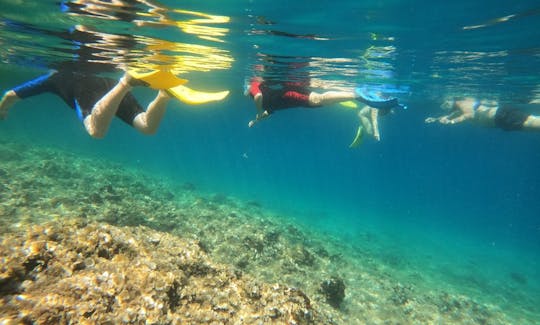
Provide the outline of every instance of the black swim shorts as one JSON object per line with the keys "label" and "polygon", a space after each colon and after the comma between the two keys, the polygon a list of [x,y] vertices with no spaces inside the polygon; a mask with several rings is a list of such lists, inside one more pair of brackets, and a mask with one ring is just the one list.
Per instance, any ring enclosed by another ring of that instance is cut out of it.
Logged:
{"label": "black swim shorts", "polygon": [[524,123],[530,115],[523,111],[513,107],[506,106],[502,106],[498,108],[494,118],[495,126],[504,130],[509,131],[521,130]]}

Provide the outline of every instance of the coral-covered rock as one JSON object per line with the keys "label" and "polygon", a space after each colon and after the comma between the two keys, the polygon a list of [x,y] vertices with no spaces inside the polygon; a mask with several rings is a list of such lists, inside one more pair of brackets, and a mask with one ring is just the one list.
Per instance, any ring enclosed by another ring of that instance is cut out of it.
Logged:
{"label": "coral-covered rock", "polygon": [[314,310],[308,297],[297,290],[280,285],[270,285],[256,282],[246,276],[241,277],[224,266],[212,262],[199,247],[196,241],[187,241],[166,233],[157,232],[144,227],[122,228],[104,224],[71,221],[49,223],[42,226],[30,226],[17,233],[5,234],[0,246],[0,296],[3,302],[0,306],[0,322],[51,324],[84,323],[142,323],[153,324],[176,323],[196,324],[203,323],[256,324],[268,322],[303,324],[324,323],[322,316]]}
{"label": "coral-covered rock", "polygon": [[333,277],[322,282],[320,287],[320,291],[325,297],[327,302],[332,306],[338,309],[345,297],[345,285],[342,279],[338,277]]}

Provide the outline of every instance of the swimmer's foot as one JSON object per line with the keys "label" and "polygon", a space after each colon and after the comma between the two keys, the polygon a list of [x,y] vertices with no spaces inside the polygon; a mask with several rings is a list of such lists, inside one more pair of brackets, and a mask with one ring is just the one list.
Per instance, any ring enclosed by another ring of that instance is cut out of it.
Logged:
{"label": "swimmer's foot", "polygon": [[127,71],[121,79],[121,82],[125,85],[132,87],[143,86],[147,87],[149,84],[142,80],[132,77]]}
{"label": "swimmer's foot", "polygon": [[0,120],[3,120],[7,118],[8,113],[9,109],[15,102],[19,100],[19,99],[14,91],[11,90],[6,92],[0,101]]}

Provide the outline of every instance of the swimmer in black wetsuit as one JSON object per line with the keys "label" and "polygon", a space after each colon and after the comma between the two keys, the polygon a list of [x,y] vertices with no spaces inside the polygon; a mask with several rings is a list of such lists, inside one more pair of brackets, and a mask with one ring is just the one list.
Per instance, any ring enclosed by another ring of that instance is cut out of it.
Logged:
{"label": "swimmer in black wetsuit", "polygon": [[[48,67],[53,68],[52,72],[25,83],[6,92],[0,101],[0,119],[5,119],[9,109],[18,100],[38,95],[44,93],[52,93],[60,97],[72,108],[76,110],[78,116],[83,122],[88,133],[95,138],[102,138],[106,135],[113,117],[117,116],[146,135],[155,133],[164,114],[169,96],[165,91],[160,91],[154,101],[149,104],[145,112],[130,91],[133,85],[142,85],[126,74],[119,81],[99,76],[98,73],[110,73],[118,70],[116,65],[102,58],[109,58],[111,54],[129,50],[135,43],[129,35],[106,34],[88,30],[86,27],[78,25],[68,32],[53,32],[39,29],[31,25],[14,22],[10,22],[9,27],[18,31],[24,31],[32,33],[41,33],[58,37],[65,40],[71,41],[75,44],[72,55],[77,59],[50,63]],[[116,60],[122,63],[123,58],[119,56]],[[93,46],[101,43],[100,47]]]}
{"label": "swimmer in black wetsuit", "polygon": [[499,106],[496,101],[478,100],[467,96],[466,98],[447,100],[440,106],[450,113],[439,117],[429,117],[425,119],[425,123],[457,124],[465,121],[469,121],[482,126],[499,128],[508,131],[527,130],[540,131],[540,116],[535,116],[517,108],[506,105]]}
{"label": "swimmer in black wetsuit", "polygon": [[82,120],[87,131],[93,138],[104,138],[115,115],[144,134],[155,134],[166,110],[166,105],[170,97],[165,91],[160,91],[155,99],[150,103],[145,112],[130,91],[132,87],[140,84],[126,73],[118,82],[112,79],[69,71],[59,71],[37,78],[6,92],[0,102],[0,119],[4,119],[7,115],[9,108],[18,100],[48,92],[55,94],[61,98],[72,108],[77,112],[78,117]]}
{"label": "swimmer in black wetsuit", "polygon": [[[52,93],[63,99],[70,107],[74,109],[90,135],[96,138],[104,138],[115,115],[144,134],[154,134],[157,130],[166,110],[166,105],[170,97],[165,91],[161,90],[145,111],[130,92],[133,86],[144,84],[135,80],[126,73],[119,81],[99,76],[99,73],[117,71],[118,67],[110,62],[110,56],[114,53],[122,53],[134,47],[136,43],[130,35],[116,34],[106,34],[88,30],[85,26],[78,25],[66,32],[56,32],[40,29],[31,25],[10,21],[8,26],[17,31],[50,35],[73,42],[75,46],[72,54],[77,59],[50,63],[52,72],[25,83],[6,92],[0,101],[0,119],[6,119],[9,108],[18,100],[38,95],[44,93]],[[117,61],[122,63],[123,58],[118,56]]]}

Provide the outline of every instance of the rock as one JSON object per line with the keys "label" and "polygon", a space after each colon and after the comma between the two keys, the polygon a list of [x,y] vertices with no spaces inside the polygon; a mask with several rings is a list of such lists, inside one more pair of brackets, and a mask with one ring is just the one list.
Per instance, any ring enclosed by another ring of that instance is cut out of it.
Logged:
{"label": "rock", "polygon": [[329,304],[335,308],[339,308],[345,297],[345,285],[343,281],[340,277],[333,277],[329,279],[322,282],[320,286],[320,292],[325,296],[326,300]]}

